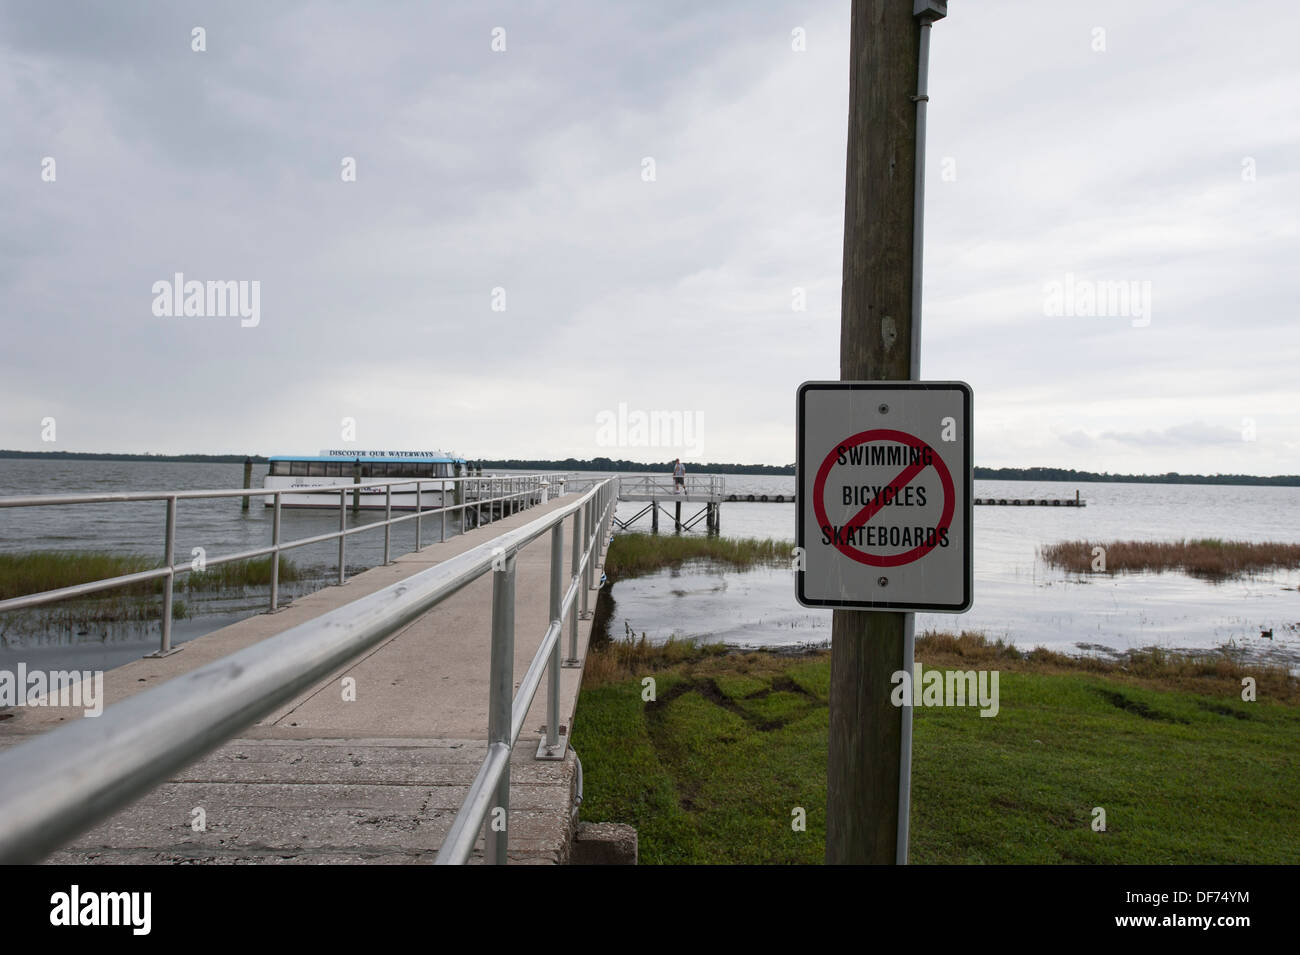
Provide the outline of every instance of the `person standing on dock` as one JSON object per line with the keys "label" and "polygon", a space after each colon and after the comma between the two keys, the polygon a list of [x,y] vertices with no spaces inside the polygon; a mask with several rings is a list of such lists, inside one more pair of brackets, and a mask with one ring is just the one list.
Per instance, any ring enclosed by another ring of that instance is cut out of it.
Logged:
{"label": "person standing on dock", "polygon": [[675,459],[673,472],[674,484],[674,493],[684,490],[684,486],[685,468],[680,459]]}

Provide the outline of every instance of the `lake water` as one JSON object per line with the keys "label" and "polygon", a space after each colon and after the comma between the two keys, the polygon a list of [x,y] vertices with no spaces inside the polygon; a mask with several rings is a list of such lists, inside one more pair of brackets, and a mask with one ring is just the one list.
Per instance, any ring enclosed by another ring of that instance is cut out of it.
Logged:
{"label": "lake water", "polygon": [[[1236,646],[1260,657],[1296,664],[1300,655],[1300,571],[1282,571],[1216,584],[1178,573],[1075,577],[1048,566],[1037,555],[1043,545],[1071,539],[1167,541],[1202,537],[1295,543],[1300,537],[1300,488],[1130,484],[1081,484],[1087,508],[975,507],[975,600],[973,610],[961,615],[919,614],[917,629],[975,630],[1030,648],[1038,645],[1075,652],[1101,647],[1116,651],[1155,645],[1173,649]],[[733,572],[696,564],[616,584],[610,632],[617,637],[629,630],[662,641],[673,634],[755,647],[818,643],[829,640],[831,611],[806,609],[795,603],[792,573],[775,567]],[[161,501],[143,504],[84,505],[0,510],[0,552],[87,548],[162,555],[165,507]],[[0,460],[0,495],[138,490],[178,490],[240,487],[243,465],[123,462]],[[30,665],[106,667],[135,658],[157,641],[157,625],[20,634],[0,616],[0,668],[22,659]],[[269,544],[272,515],[257,501],[244,513],[237,499],[180,502],[177,519],[176,558],[187,563],[194,547],[203,547],[209,557]],[[721,505],[721,529],[725,536],[794,540],[794,504],[732,502]],[[195,603],[196,617],[176,622],[174,639],[179,643],[264,608],[265,591]],[[979,482],[977,497],[1073,497],[1077,486],[1046,482]],[[332,573],[338,545],[327,541],[290,554],[309,574],[299,592],[324,584]],[[337,512],[286,510],[282,516],[284,537],[302,537],[337,529]],[[793,495],[793,476],[727,475],[728,493]],[[382,560],[383,531],[348,538],[349,575]],[[395,555],[413,547],[413,522],[394,529]],[[439,519],[424,520],[424,540],[437,539]],[[619,518],[628,519],[644,505],[620,504]],[[266,467],[253,472],[258,487]],[[362,512],[363,524],[380,516]],[[1273,640],[1260,639],[1271,628]]]}
{"label": "lake water", "polygon": [[[1239,647],[1255,657],[1296,665],[1300,657],[1300,571],[1279,571],[1216,584],[1181,573],[1076,576],[1047,565],[1037,553],[1043,545],[1074,539],[1168,541],[1203,538],[1294,543],[1300,539],[1300,488],[1137,484],[976,481],[976,497],[1073,498],[1077,488],[1088,505],[1082,508],[977,506],[974,510],[974,607],[965,614],[918,614],[917,629],[975,630],[1027,649],[1039,645],[1063,651],[1124,650],[1153,646],[1173,649]],[[615,613],[609,630],[616,637],[630,631],[660,642],[673,635],[752,646],[772,646],[828,642],[832,611],[807,609],[795,602],[793,572],[774,568],[734,571],[696,565],[620,582],[614,587]],[[733,502],[721,505],[721,530],[725,536],[795,539],[795,504]],[[794,477],[726,476],[728,494],[794,494]],[[631,518],[643,505],[624,503],[617,511],[621,519]],[[649,530],[649,516],[632,527]],[[661,515],[660,532],[673,525]],[[1261,631],[1272,629],[1273,640],[1262,639]]]}

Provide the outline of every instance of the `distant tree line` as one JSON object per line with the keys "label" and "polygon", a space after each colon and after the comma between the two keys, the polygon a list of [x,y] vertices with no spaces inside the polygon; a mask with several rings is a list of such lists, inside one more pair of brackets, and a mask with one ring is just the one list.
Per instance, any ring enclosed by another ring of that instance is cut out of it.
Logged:
{"label": "distant tree line", "polygon": [[266,463],[269,458],[259,455],[227,454],[222,455],[202,454],[177,454],[173,455],[153,454],[76,452],[62,451],[24,451],[0,449],[0,459],[37,459],[127,461],[148,461],[168,463],[243,463],[248,457],[255,463]]}
{"label": "distant tree line", "polygon": [[[517,470],[583,470],[613,472],[671,472],[675,461],[655,462],[641,462],[598,457],[588,460],[569,458],[561,460],[541,460],[507,459],[474,461],[484,467]],[[686,461],[687,473],[795,475],[795,464],[779,466],[755,464],[701,463]]]}
{"label": "distant tree line", "polygon": [[[1173,484],[1300,486],[1300,475],[1263,476],[1240,474],[1182,474],[1174,471],[1156,475],[1113,474],[1046,467],[1018,468],[989,468],[976,466],[973,477],[980,480],[1140,483]],[[483,467],[516,470],[551,470],[619,472],[671,472],[674,461],[641,462],[603,457],[581,460],[570,458],[563,459],[483,459],[470,462]],[[104,460],[113,461],[149,461],[175,463],[243,463],[246,455],[179,454],[175,455],[49,451],[21,451],[0,449],[0,459]],[[780,465],[686,462],[689,473],[795,475],[795,464]],[[261,455],[249,455],[254,463],[266,463],[268,458]]]}
{"label": "distant tree line", "polygon": [[1156,475],[1113,474],[1044,467],[1024,468],[996,468],[974,467],[974,478],[982,480],[1025,480],[1088,483],[1106,482],[1125,483],[1300,486],[1300,475],[1263,476],[1239,474],[1220,474],[1206,475],[1172,472]]}

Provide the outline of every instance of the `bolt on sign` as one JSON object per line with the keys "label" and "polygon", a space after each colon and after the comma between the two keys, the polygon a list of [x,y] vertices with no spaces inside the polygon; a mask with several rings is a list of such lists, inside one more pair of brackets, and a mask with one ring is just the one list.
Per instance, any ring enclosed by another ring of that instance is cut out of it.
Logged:
{"label": "bolt on sign", "polygon": [[796,599],[805,606],[890,611],[964,612],[972,606],[972,389],[965,382],[832,382],[804,382],[797,391],[797,542],[803,562],[796,574]]}

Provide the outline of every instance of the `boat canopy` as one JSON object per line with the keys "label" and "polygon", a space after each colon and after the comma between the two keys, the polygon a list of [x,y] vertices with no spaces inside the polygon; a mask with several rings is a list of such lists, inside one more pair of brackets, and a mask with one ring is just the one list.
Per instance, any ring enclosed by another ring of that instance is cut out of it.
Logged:
{"label": "boat canopy", "polygon": [[273,455],[267,459],[271,461],[344,463],[358,461],[365,463],[467,463],[466,459],[456,456],[444,451],[350,451],[326,450],[315,456]]}

